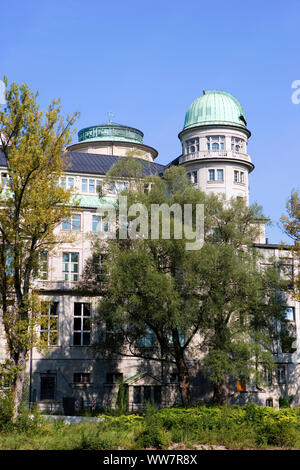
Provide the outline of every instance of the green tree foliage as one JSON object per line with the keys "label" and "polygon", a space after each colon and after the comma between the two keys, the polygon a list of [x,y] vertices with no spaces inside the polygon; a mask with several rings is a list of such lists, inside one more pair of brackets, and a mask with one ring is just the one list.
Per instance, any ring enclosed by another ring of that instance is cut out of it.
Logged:
{"label": "green tree foliage", "polygon": [[77,115],[67,116],[66,121],[60,116],[61,108],[59,100],[52,102],[46,111],[42,111],[37,104],[37,97],[31,92],[26,84],[20,85],[12,82],[6,93],[6,104],[0,111],[0,139],[1,149],[7,165],[6,175],[2,179],[0,191],[0,286],[1,318],[4,326],[9,359],[13,372],[12,389],[14,405],[14,416],[17,416],[23,389],[27,356],[29,349],[38,342],[37,327],[40,317],[41,306],[35,291],[36,285],[34,279],[38,277],[41,253],[50,252],[61,240],[54,233],[54,229],[71,211],[71,192],[62,188],[57,183],[68,166],[68,161],[62,155],[71,138],[70,129]]}
{"label": "green tree foliage", "polygon": [[[173,363],[177,368],[182,401],[186,406],[190,401],[190,374],[189,365],[194,361],[202,366],[214,387],[214,399],[221,402],[228,379],[237,378],[259,381],[262,364],[272,368],[272,340],[276,333],[276,320],[281,317],[285,298],[278,294],[281,285],[278,272],[271,264],[263,269],[259,268],[259,257],[252,244],[259,231],[260,208],[256,206],[248,208],[243,199],[235,199],[228,203],[214,195],[207,195],[190,185],[183,168],[172,167],[166,170],[162,179],[154,176],[145,179],[143,191],[131,190],[127,191],[128,205],[138,202],[146,206],[150,217],[152,204],[166,204],[170,207],[176,203],[183,209],[185,204],[191,204],[195,217],[197,204],[203,204],[205,212],[204,227],[205,238],[203,247],[198,250],[187,250],[184,230],[181,239],[175,238],[175,217],[171,214],[171,239],[164,239],[161,235],[156,239],[142,237],[111,240],[97,246],[98,254],[106,250],[106,258],[101,267],[100,291],[103,297],[99,306],[99,337],[97,346],[103,355],[136,357],[165,364]],[[164,221],[160,218],[160,229]]]}

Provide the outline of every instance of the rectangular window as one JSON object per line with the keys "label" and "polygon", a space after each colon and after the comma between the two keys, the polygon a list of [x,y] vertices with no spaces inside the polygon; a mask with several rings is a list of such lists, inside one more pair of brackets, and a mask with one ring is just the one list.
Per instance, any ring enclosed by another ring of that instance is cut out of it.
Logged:
{"label": "rectangular window", "polygon": [[66,187],[66,179],[65,177],[61,177],[60,180],[60,186],[65,189]]}
{"label": "rectangular window", "polygon": [[159,385],[155,385],[154,388],[154,394],[153,392],[154,398],[154,402],[156,405],[160,405],[161,403],[161,386]]}
{"label": "rectangular window", "polygon": [[95,191],[95,180],[93,179],[89,179],[89,193],[94,193]]}
{"label": "rectangular window", "polygon": [[65,281],[78,281],[79,263],[79,253],[73,252],[75,253],[68,253],[64,252],[63,255],[63,269],[62,267],[63,279]]}
{"label": "rectangular window", "polygon": [[58,302],[42,302],[41,305],[42,308],[41,317],[40,336],[43,342],[48,346],[54,346],[58,345]]}
{"label": "rectangular window", "polygon": [[74,304],[73,339],[73,346],[88,346],[90,343],[90,336],[91,332],[90,321],[90,304],[84,303],[75,302]]}
{"label": "rectangular window", "polygon": [[137,345],[138,343],[138,347],[143,348],[149,348],[153,347],[155,339],[155,337],[154,333],[150,328],[146,328],[146,334],[140,338],[139,339]]}
{"label": "rectangular window", "polygon": [[74,178],[72,177],[68,177],[68,189],[73,189],[74,187]]}
{"label": "rectangular window", "polygon": [[106,376],[106,383],[109,384],[114,384],[122,382],[123,378],[123,373],[118,372],[115,372],[111,373],[107,373]]}
{"label": "rectangular window", "polygon": [[83,178],[81,181],[81,191],[83,192],[87,192],[87,179]]}
{"label": "rectangular window", "polygon": [[102,217],[100,216],[92,216],[92,231],[97,232],[108,232],[109,228],[108,222],[104,222]]}
{"label": "rectangular window", "polygon": [[215,170],[213,169],[209,169],[209,181],[215,181]]}
{"label": "rectangular window", "polygon": [[69,231],[80,231],[81,227],[81,215],[77,214],[73,214],[70,219],[64,219],[62,222],[62,230]]}
{"label": "rectangular window", "polygon": [[224,174],[223,169],[218,169],[217,172],[217,180],[219,181],[223,181],[224,179]]}
{"label": "rectangular window", "polygon": [[235,170],[234,171],[234,182],[239,182],[239,171]]}
{"label": "rectangular window", "polygon": [[285,384],[286,382],[286,369],[285,365],[278,365],[277,370],[278,385],[279,384]]}
{"label": "rectangular window", "polygon": [[56,380],[54,375],[43,375],[45,376],[41,376],[40,398],[42,400],[54,400],[55,398],[55,384]]}
{"label": "rectangular window", "polygon": [[151,403],[152,401],[151,386],[144,386],[144,403]]}
{"label": "rectangular window", "polygon": [[238,380],[237,383],[237,391],[241,392],[245,392],[246,390],[246,385],[244,380]]}
{"label": "rectangular window", "polygon": [[81,373],[74,373],[73,376],[73,383],[76,384],[89,384],[90,382],[90,373],[83,373],[79,372]]}
{"label": "rectangular window", "polygon": [[39,262],[40,260],[39,271],[39,275],[40,279],[46,280],[48,277],[48,252],[46,251],[42,251],[44,252],[40,252],[40,257]]}
{"label": "rectangular window", "polygon": [[285,310],[285,320],[287,321],[294,322],[295,320],[295,314],[294,309],[295,311],[294,307],[287,307]]}
{"label": "rectangular window", "polygon": [[133,403],[136,404],[141,404],[141,386],[134,386],[133,389]]}
{"label": "rectangular window", "polygon": [[193,171],[193,182],[195,185],[198,181],[197,175],[198,177],[197,171]]}

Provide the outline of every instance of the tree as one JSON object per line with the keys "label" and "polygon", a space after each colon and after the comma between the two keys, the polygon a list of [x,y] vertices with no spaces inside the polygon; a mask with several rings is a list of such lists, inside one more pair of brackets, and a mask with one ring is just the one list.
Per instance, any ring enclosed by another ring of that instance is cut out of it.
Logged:
{"label": "tree", "polygon": [[41,305],[37,293],[38,285],[35,281],[38,277],[41,258],[51,251],[61,240],[54,233],[54,228],[71,213],[71,192],[62,188],[58,183],[69,163],[63,155],[66,145],[71,141],[71,128],[78,114],[67,116],[66,121],[60,115],[61,109],[60,100],[53,101],[45,112],[40,110],[36,102],[37,96],[32,93],[26,84],[20,85],[12,83],[6,94],[6,104],[0,111],[0,130],[1,148],[7,167],[5,174],[2,173],[2,183],[0,193],[0,296],[2,320],[5,332],[9,362],[12,373],[12,392],[14,408],[14,418],[17,417],[25,379],[25,369],[28,351],[40,342],[37,327],[41,319]]}
{"label": "tree", "polygon": [[[101,292],[103,297],[99,306],[99,338],[97,346],[101,353],[113,356],[128,356],[166,364],[173,363],[177,367],[181,397],[184,406],[190,403],[190,381],[189,360],[195,356],[200,365],[204,355],[204,368],[214,386],[215,400],[220,402],[224,383],[231,376],[250,376],[254,372],[258,375],[258,362],[270,362],[271,354],[267,349],[276,318],[282,314],[282,303],[277,295],[279,283],[275,270],[266,269],[265,273],[259,269],[258,258],[251,245],[258,231],[256,219],[260,212],[258,207],[254,206],[249,209],[243,200],[236,199],[227,204],[215,195],[207,195],[196,189],[189,183],[184,168],[171,167],[164,174],[163,179],[156,177],[146,178],[144,186],[148,191],[127,191],[128,205],[140,202],[147,208],[150,230],[149,238],[139,235],[133,238],[110,240],[98,246],[98,254],[106,250],[106,259],[101,266]],[[186,250],[188,240],[182,224],[181,239],[175,236],[178,224],[174,215],[176,207],[183,210],[185,205],[190,203],[195,217],[197,205],[205,205],[204,229],[205,235],[204,246],[199,250]],[[170,239],[161,237],[164,217],[159,218],[160,236],[155,239],[151,238],[152,231],[157,228],[150,225],[151,209],[154,204],[171,206]],[[129,229],[134,220],[132,216],[129,220]],[[233,368],[232,361],[238,361]]]}
{"label": "tree", "polygon": [[[281,220],[281,225],[284,232],[286,234],[294,241],[294,246],[288,246],[295,259],[299,264],[300,256],[300,196],[299,191],[293,190],[287,202],[286,207],[286,214],[282,215]],[[296,275],[293,283],[294,293],[296,298],[300,299],[300,274]]]}

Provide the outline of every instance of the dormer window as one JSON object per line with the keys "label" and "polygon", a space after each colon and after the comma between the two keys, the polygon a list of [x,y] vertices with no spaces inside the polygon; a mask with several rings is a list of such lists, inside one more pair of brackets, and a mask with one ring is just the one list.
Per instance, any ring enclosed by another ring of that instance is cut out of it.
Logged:
{"label": "dormer window", "polygon": [[207,136],[207,150],[210,151],[216,152],[221,151],[225,150],[224,149],[225,136]]}

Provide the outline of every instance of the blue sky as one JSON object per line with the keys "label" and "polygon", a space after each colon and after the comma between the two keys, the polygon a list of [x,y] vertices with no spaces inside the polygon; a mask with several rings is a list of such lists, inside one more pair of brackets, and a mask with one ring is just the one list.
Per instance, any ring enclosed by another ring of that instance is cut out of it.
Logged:
{"label": "blue sky", "polygon": [[39,104],[45,108],[53,98],[61,97],[64,114],[80,111],[81,115],[76,125],[77,129],[108,121],[108,111],[114,111],[114,121],[141,129],[144,133],[144,143],[155,147],[159,153],[158,162],[166,163],[180,154],[178,134],[182,129],[185,114],[190,104],[206,89],[222,89],[236,96],[245,109],[249,129],[252,133],[248,149],[256,168],[250,176],[250,200],[262,204],[265,215],[271,218],[273,226],[268,228],[269,243],[276,243],[287,239],[277,226],[292,188],[299,188],[300,165],[298,144],[300,139],[300,106],[292,103],[292,82],[300,79],[299,38],[300,0],[252,0],[248,2],[237,1],[165,0],[115,0],[111,2],[99,0],[12,0],[1,4],[0,21],[1,32],[0,77],[6,75],[10,81],[27,82],[31,89],[39,92]]}

